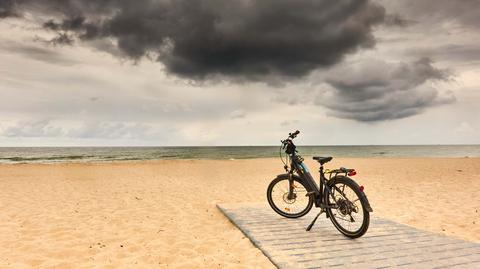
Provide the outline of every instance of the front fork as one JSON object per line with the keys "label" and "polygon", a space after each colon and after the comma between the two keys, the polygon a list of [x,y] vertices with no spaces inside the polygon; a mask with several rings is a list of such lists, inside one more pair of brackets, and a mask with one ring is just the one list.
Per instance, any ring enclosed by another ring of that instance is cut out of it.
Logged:
{"label": "front fork", "polygon": [[289,190],[287,198],[290,200],[296,199],[296,193],[294,191],[295,187],[294,182],[292,175],[292,171],[290,171],[289,174]]}

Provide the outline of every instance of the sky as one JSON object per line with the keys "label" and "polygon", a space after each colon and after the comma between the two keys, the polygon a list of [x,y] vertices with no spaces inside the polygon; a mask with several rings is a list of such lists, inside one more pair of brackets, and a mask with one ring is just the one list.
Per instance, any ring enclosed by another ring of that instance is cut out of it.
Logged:
{"label": "sky", "polygon": [[291,131],[301,130],[297,144],[313,145],[432,144],[480,144],[480,21],[478,0],[376,0],[315,0],[201,0],[195,1],[177,0],[0,0],[0,146],[208,146],[231,145],[275,145]]}

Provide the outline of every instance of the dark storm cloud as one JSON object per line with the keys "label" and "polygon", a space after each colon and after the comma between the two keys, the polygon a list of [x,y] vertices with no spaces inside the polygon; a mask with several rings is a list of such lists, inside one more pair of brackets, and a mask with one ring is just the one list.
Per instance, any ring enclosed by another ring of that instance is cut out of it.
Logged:
{"label": "dark storm cloud", "polygon": [[414,21],[410,20],[408,20],[402,16],[398,14],[387,14],[385,17],[385,25],[390,26],[396,26],[405,27],[415,23]]}
{"label": "dark storm cloud", "polygon": [[17,16],[17,15],[14,10],[14,8],[15,0],[0,0],[0,18],[12,17]]}
{"label": "dark storm cloud", "polygon": [[451,92],[443,93],[428,85],[427,82],[444,81],[449,80],[451,75],[447,70],[439,69],[433,66],[431,60],[426,57],[412,63],[390,64],[380,61],[363,62],[357,65],[339,69],[329,74],[326,80],[331,89],[318,97],[315,103],[328,108],[333,116],[341,118],[352,119],[359,121],[377,121],[403,118],[421,113],[427,108],[432,106],[454,102],[455,98]]}
{"label": "dark storm cloud", "polygon": [[54,45],[72,45],[74,42],[74,38],[66,33],[58,33],[57,36],[49,40],[46,40],[46,42],[51,44]]}
{"label": "dark storm cloud", "polygon": [[[124,55],[133,59],[138,59],[145,56],[152,57],[163,63],[170,73],[193,79],[204,79],[215,75],[219,75],[257,80],[263,80],[264,76],[297,77],[305,75],[315,69],[330,66],[340,61],[346,54],[354,52],[360,48],[370,48],[374,46],[375,40],[372,34],[372,26],[383,22],[385,14],[384,7],[367,0],[341,0],[337,1],[319,0],[242,0],[232,1],[210,0],[195,1],[183,0],[174,1],[150,0],[135,1],[123,0],[96,1],[92,0],[79,1],[69,0],[28,0],[6,1],[2,0],[0,5],[5,14],[22,14],[27,12],[38,15],[44,28],[63,33],[74,33],[77,38],[84,40],[95,40],[113,37]],[[68,39],[57,39],[58,43],[71,41]]]}

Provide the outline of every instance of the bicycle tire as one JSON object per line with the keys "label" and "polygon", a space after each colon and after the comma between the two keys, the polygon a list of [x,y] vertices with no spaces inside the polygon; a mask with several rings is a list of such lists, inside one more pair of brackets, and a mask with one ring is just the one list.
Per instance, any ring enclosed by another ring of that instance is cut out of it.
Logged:
{"label": "bicycle tire", "polygon": [[[368,229],[370,221],[370,217],[369,212],[366,208],[367,208],[368,204],[361,192],[360,188],[356,182],[350,178],[346,177],[338,177],[329,181],[326,185],[333,189],[335,185],[343,184],[351,189],[355,194],[362,207],[362,224],[357,230],[353,231],[348,230],[339,223],[336,217],[338,212],[333,210],[337,210],[327,206],[326,212],[336,229],[340,232],[346,236],[350,238],[356,238],[360,237],[366,233]],[[325,189],[324,194],[325,205],[331,203],[328,199],[331,198],[327,189]],[[352,217],[350,213],[350,217]]]}
{"label": "bicycle tire", "polygon": [[[276,185],[284,180],[289,181],[289,176],[285,174],[277,177],[270,183],[267,189],[267,199],[269,204],[274,211],[280,215],[287,218],[298,218],[303,216],[307,214],[311,209],[313,205],[313,200],[312,196],[305,196],[308,200],[304,208],[297,213],[290,213],[285,211],[287,210],[283,210],[273,201],[272,193]],[[293,175],[294,182],[299,184],[304,188],[302,189],[308,190],[308,189],[301,179]],[[296,202],[295,200],[292,204]],[[306,195],[306,191],[305,194]]]}

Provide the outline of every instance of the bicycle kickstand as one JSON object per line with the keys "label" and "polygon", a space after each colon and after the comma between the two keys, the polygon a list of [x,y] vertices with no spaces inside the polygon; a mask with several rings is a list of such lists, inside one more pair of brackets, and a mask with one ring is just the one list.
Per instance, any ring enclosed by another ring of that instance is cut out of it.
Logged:
{"label": "bicycle kickstand", "polygon": [[326,211],[322,208],[320,211],[313,220],[310,224],[306,229],[306,231],[310,231],[313,226],[320,215],[324,212]]}

